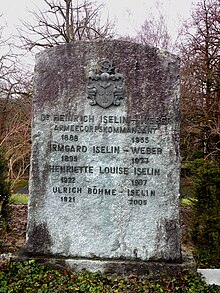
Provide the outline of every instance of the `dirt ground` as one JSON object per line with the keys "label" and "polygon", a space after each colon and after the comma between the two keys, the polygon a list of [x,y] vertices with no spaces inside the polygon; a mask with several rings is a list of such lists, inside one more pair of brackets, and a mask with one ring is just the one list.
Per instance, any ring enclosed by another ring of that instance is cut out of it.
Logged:
{"label": "dirt ground", "polygon": [[[16,252],[20,248],[22,248],[25,244],[26,231],[27,223],[27,205],[10,205],[11,214],[10,227],[10,231],[7,233],[3,233],[1,226],[0,229],[0,253]],[[186,251],[190,249],[192,245],[190,238],[190,234],[191,216],[190,207],[181,207],[181,216],[182,238],[182,251]]]}
{"label": "dirt ground", "polygon": [[27,205],[10,205],[10,217],[9,228],[9,232],[7,233],[3,231],[2,227],[0,227],[0,253],[13,252],[14,252],[25,245],[26,230],[27,224],[27,214],[28,212]]}

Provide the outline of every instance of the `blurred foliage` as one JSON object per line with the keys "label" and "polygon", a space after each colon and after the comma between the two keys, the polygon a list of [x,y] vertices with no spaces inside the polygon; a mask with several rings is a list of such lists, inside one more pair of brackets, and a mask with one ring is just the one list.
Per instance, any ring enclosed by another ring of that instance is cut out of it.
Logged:
{"label": "blurred foliage", "polygon": [[187,164],[191,171],[193,183],[194,202],[192,206],[193,210],[193,217],[192,238],[195,249],[195,257],[197,262],[200,267],[220,267],[220,208],[219,210],[220,202],[220,163],[217,161],[212,159],[208,160],[201,159],[197,159]]}
{"label": "blurred foliage", "polygon": [[16,191],[23,187],[26,187],[28,184],[28,180],[21,179],[23,180],[18,180],[14,186],[14,189],[12,190]]}

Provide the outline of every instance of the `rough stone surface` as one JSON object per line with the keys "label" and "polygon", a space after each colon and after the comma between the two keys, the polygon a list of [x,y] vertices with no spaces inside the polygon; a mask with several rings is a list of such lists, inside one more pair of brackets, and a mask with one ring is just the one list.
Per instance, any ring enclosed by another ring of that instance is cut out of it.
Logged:
{"label": "rough stone surface", "polygon": [[[34,255],[49,255],[72,258],[128,260],[181,262],[179,218],[179,170],[180,166],[179,149],[179,59],[175,56],[150,47],[122,41],[103,41],[101,42],[77,42],[47,50],[37,56],[35,72],[35,91],[33,103],[33,121],[30,195],[27,238],[27,251]],[[103,60],[115,67],[104,74],[99,64]]]}
{"label": "rough stone surface", "polygon": [[[78,271],[87,270],[91,272],[96,272],[98,271],[107,274],[112,274],[128,276],[132,274],[135,275],[143,276],[150,279],[156,279],[162,275],[175,275],[181,273],[183,274],[189,271],[196,272],[196,266],[194,260],[186,260],[181,263],[152,262],[140,261],[128,260],[130,261],[112,260],[104,260],[82,259],[49,258],[41,257],[36,257],[35,261],[41,264],[45,264],[49,267],[62,270],[65,269],[78,272]],[[25,260],[30,259],[20,255],[13,257],[21,260]]]}

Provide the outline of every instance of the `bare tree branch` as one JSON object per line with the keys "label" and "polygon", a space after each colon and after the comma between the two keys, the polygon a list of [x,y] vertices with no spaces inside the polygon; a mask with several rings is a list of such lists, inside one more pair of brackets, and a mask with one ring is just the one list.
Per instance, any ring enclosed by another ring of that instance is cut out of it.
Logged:
{"label": "bare tree branch", "polygon": [[104,38],[108,38],[112,37],[113,33],[114,24],[107,19],[104,23],[102,23],[101,16],[101,12],[103,5],[98,5],[94,2],[86,0],[80,5],[74,7],[75,1],[71,0],[43,0],[47,7],[43,10],[38,7],[38,11],[30,11],[32,18],[32,22],[24,21],[22,22],[23,26],[19,29],[20,39],[22,40],[24,48],[31,50],[34,48],[49,48],[60,44],[72,42],[76,40],[80,40]]}
{"label": "bare tree branch", "polygon": [[[219,155],[220,143],[220,54],[220,8],[218,0],[201,0],[197,5],[192,15],[191,21],[185,25],[185,35],[184,42],[181,48],[182,62],[182,75],[181,89],[182,97],[181,101],[182,117],[182,136],[188,135],[189,140],[185,150],[189,153],[185,156],[190,156],[189,150],[193,150],[199,149],[203,152],[205,157],[215,156]],[[192,142],[197,137],[197,142],[193,144]]]}

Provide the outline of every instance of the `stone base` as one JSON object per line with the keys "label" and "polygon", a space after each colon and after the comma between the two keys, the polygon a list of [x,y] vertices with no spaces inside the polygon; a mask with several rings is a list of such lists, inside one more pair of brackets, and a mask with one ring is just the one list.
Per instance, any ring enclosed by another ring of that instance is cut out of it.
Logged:
{"label": "stone base", "polygon": [[179,273],[183,273],[188,271],[192,271],[196,272],[196,265],[193,258],[191,256],[187,255],[183,257],[183,263],[153,262],[146,262],[138,260],[104,260],[82,259],[61,258],[42,256],[29,256],[21,255],[17,258],[22,260],[26,259],[35,259],[39,263],[46,265],[53,268],[60,269],[66,269],[74,271],[78,271],[87,270],[91,272],[97,272],[99,271],[106,274],[128,275],[132,274],[152,278],[158,277],[164,274],[173,275]]}

